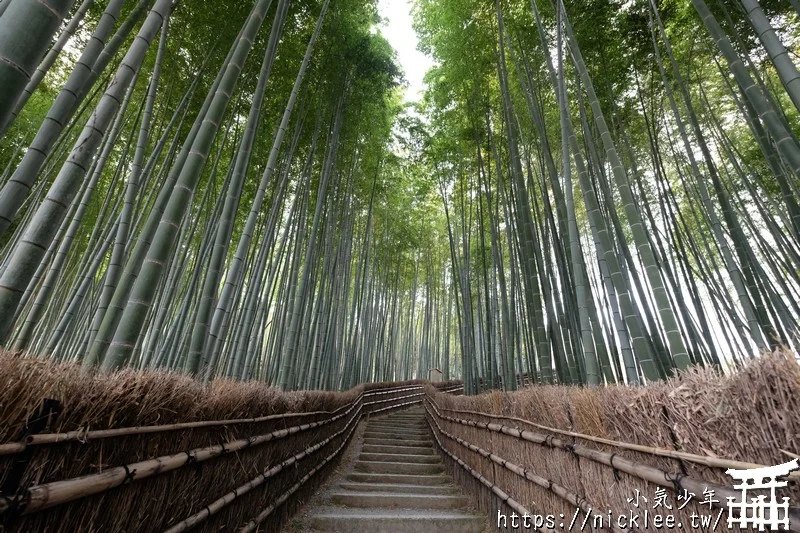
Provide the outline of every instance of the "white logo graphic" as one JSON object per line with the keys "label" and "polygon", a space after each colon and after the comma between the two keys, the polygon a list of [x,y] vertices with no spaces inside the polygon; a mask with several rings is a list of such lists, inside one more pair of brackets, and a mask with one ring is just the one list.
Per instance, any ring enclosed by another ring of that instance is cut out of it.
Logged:
{"label": "white logo graphic", "polygon": [[[800,468],[797,458],[789,462],[775,466],[743,470],[729,469],[725,472],[742,483],[733,486],[741,491],[741,499],[737,501],[735,497],[728,497],[728,527],[732,528],[736,524],[740,528],[752,526],[760,531],[765,531],[765,526],[775,529],[789,529],[789,497],[782,497],[780,502],[776,496],[776,489],[786,487],[788,483],[784,481],[778,481],[779,477],[785,476]],[[749,496],[747,491],[763,490],[770,489],[769,500],[766,495]],[[734,515],[733,510],[739,510]]]}

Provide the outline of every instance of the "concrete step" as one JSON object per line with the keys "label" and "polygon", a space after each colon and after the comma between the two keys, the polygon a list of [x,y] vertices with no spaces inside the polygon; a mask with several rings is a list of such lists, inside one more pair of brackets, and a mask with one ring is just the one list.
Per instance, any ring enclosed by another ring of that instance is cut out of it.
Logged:
{"label": "concrete step", "polygon": [[427,494],[460,495],[459,489],[453,485],[427,485],[404,483],[372,483],[350,482],[344,481],[337,486],[342,489],[357,492],[377,491],[383,493],[398,493]]}
{"label": "concrete step", "polygon": [[437,455],[427,454],[428,455],[422,454],[418,455],[414,454],[406,454],[402,453],[398,454],[392,453],[371,453],[362,451],[358,460],[365,461],[396,462],[413,463],[437,464],[442,462],[441,458]]}
{"label": "concrete step", "polygon": [[361,483],[388,484],[408,484],[428,486],[442,486],[453,482],[449,476],[441,475],[381,473],[361,472],[352,472],[346,476],[346,480]]}
{"label": "concrete step", "polygon": [[389,446],[399,445],[413,447],[433,447],[433,442],[432,438],[422,439],[388,438],[384,436],[376,437],[368,437],[364,436],[364,444],[375,445],[391,445]]}
{"label": "concrete step", "polygon": [[458,511],[420,510],[386,509],[353,509],[333,507],[329,508],[321,507],[308,519],[313,530],[335,533],[415,533],[422,531],[429,533],[482,533],[485,520],[481,517]]}
{"label": "concrete step", "polygon": [[398,442],[397,445],[384,445],[364,444],[362,447],[362,453],[376,453],[399,454],[428,455],[434,455],[435,452],[432,446],[405,446]]}
{"label": "concrete step", "polygon": [[376,485],[373,490],[366,492],[345,491],[335,492],[330,495],[330,500],[333,504],[351,507],[376,508],[425,509],[448,509],[453,510],[468,507],[468,500],[461,495],[445,494],[421,494],[413,493],[381,492]]}
{"label": "concrete step", "polygon": [[355,470],[360,472],[379,473],[412,474],[438,474],[444,472],[444,466],[441,464],[428,464],[420,463],[398,462],[364,461],[360,460],[354,464]]}

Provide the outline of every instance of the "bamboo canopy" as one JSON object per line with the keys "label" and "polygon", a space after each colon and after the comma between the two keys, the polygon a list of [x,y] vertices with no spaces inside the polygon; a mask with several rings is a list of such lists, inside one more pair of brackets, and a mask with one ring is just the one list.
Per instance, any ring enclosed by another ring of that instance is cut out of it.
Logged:
{"label": "bamboo canopy", "polygon": [[[686,525],[700,514],[722,520],[726,498],[736,498],[728,471],[767,468],[800,454],[800,68],[800,0],[625,0],[408,0],[248,0],[0,0],[0,519],[8,531],[176,531],[226,528],[277,531],[333,469],[360,424],[372,414],[424,403],[431,432],[455,478],[489,510],[590,515],[593,508],[623,513],[629,492],[656,491],[663,497],[715,491],[719,502],[689,502],[675,513]],[[800,498],[800,472],[793,472],[782,489],[793,502]]]}

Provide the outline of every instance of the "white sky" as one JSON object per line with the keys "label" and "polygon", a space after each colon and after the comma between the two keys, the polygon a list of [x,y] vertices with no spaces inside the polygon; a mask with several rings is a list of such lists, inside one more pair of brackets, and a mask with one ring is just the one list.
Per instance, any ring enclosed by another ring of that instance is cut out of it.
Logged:
{"label": "white sky", "polygon": [[382,33],[397,52],[399,62],[405,74],[408,85],[405,97],[406,101],[416,101],[421,99],[424,88],[423,78],[427,70],[433,66],[433,61],[428,56],[417,50],[418,40],[412,27],[411,4],[410,0],[379,0],[378,7],[381,17],[388,19],[385,26],[380,29]]}

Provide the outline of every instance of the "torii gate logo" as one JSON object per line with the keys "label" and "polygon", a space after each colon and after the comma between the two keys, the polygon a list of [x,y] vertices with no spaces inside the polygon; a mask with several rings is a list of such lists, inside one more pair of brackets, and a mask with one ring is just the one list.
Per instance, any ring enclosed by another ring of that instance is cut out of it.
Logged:
{"label": "torii gate logo", "polygon": [[[780,529],[789,530],[789,497],[784,497],[779,501],[776,495],[776,489],[786,487],[788,483],[784,481],[777,481],[780,477],[785,476],[800,468],[797,458],[789,462],[775,466],[743,470],[729,469],[725,472],[735,479],[742,482],[733,487],[741,491],[741,499],[728,497],[728,517],[727,522],[729,529],[738,524],[740,529],[751,526],[759,531],[765,531],[765,527],[775,530]],[[769,500],[766,495],[749,496],[747,491],[763,490],[769,489]]]}

